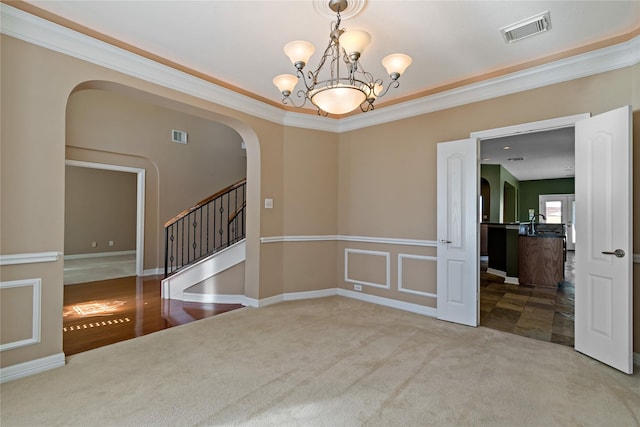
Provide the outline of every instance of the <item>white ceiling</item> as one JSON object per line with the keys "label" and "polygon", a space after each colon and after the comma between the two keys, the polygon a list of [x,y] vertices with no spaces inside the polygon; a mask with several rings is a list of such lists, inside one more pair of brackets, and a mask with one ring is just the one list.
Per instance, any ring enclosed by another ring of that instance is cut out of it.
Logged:
{"label": "white ceiling", "polygon": [[481,148],[481,164],[500,164],[520,181],[575,177],[575,158],[574,151],[575,143],[573,126],[548,131],[510,136],[506,137],[482,140],[480,144]]}
{"label": "white ceiling", "polygon": [[[342,28],[363,29],[371,33],[372,41],[360,60],[364,68],[376,77],[387,77],[379,60],[388,54],[398,52],[409,54],[414,62],[400,80],[400,87],[379,101],[407,96],[512,66],[543,58],[631,31],[640,26],[640,1],[474,1],[368,0],[356,16],[342,21]],[[328,41],[332,14],[317,12],[327,10],[328,0],[297,0],[129,1],[30,1],[31,4],[81,25],[229,84],[279,103],[282,97],[271,81],[278,74],[293,72],[293,67],[281,49],[290,40],[306,40],[315,44],[316,50],[308,65],[315,68]],[[552,30],[512,44],[505,43],[498,29],[546,10],[550,11]]]}
{"label": "white ceiling", "polygon": [[[378,102],[408,97],[468,79],[546,58],[630,32],[640,27],[640,1],[439,1],[417,0],[353,0],[364,4],[351,3],[360,11],[353,17],[343,17],[341,27],[348,29],[365,29],[373,38],[360,63],[377,78],[387,77],[379,60],[388,54],[398,52],[409,54],[414,61],[400,80],[400,86]],[[82,26],[206,75],[230,85],[276,103],[281,103],[281,96],[271,81],[276,75],[295,71],[282,49],[289,40],[306,40],[312,42],[316,48],[307,68],[315,68],[328,42],[331,23],[336,18],[327,6],[329,0],[308,0],[110,1],[32,1],[27,2],[72,22],[71,28]],[[492,140],[482,142],[482,156],[493,159],[483,163],[501,163],[520,180],[556,178],[574,174],[566,166],[573,166],[573,128],[533,135],[519,135],[516,141]],[[545,11],[550,12],[552,30],[511,44],[505,43],[499,29]],[[524,156],[524,161],[516,162],[505,159]],[[513,147],[508,152],[502,149],[505,144]]]}

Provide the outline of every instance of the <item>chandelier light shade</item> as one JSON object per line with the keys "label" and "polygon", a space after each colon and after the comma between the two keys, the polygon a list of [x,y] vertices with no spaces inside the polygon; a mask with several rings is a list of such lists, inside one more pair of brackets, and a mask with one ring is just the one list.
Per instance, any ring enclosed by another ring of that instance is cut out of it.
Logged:
{"label": "chandelier light shade", "polygon": [[[318,108],[318,114],[325,116],[329,114],[340,115],[354,111],[359,107],[364,112],[374,109],[376,99],[384,96],[391,87],[396,88],[400,85],[398,80],[413,60],[406,54],[394,54],[386,56],[382,61],[391,79],[386,87],[382,79],[375,79],[370,73],[366,72],[360,62],[360,58],[371,40],[370,34],[362,30],[346,30],[340,28],[341,19],[340,12],[345,10],[348,5],[347,0],[329,0],[329,8],[336,13],[337,19],[332,25],[329,43],[322,56],[316,69],[305,74],[304,69],[316,49],[311,43],[304,41],[291,41],[284,46],[284,51],[296,69],[296,74],[282,74],[272,80],[283,96],[283,103],[303,107],[308,101]],[[291,97],[299,80],[305,86],[296,92],[297,102]]]}
{"label": "chandelier light shade", "polygon": [[356,55],[358,60],[360,56],[364,51],[364,50],[369,44],[371,40],[369,33],[361,30],[349,30],[351,31],[346,31],[339,37],[339,42],[342,47],[347,55],[351,58]]}
{"label": "chandelier light shade", "polygon": [[285,54],[289,57],[293,65],[297,68],[302,68],[308,63],[309,59],[313,54],[316,48],[310,43],[305,41],[293,41],[288,43],[284,46],[284,50]]}
{"label": "chandelier light shade", "polygon": [[399,78],[399,76],[403,74],[406,69],[411,64],[412,60],[410,56],[403,54],[391,54],[382,59],[382,63],[385,68],[393,80],[395,75],[395,79]]}
{"label": "chandelier light shade", "polygon": [[366,94],[359,88],[349,85],[339,85],[335,86],[322,88],[310,95],[311,102],[321,110],[335,115],[345,114],[354,110],[366,100]]}
{"label": "chandelier light shade", "polygon": [[288,74],[282,74],[277,76],[273,80],[273,82],[280,91],[282,93],[287,95],[284,96],[289,96],[294,89],[298,81],[298,77],[294,75]]}

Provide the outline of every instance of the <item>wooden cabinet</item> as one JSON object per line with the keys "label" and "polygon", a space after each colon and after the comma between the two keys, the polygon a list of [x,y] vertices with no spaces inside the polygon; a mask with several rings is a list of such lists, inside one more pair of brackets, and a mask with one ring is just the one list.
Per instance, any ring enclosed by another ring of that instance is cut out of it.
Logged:
{"label": "wooden cabinet", "polygon": [[519,283],[540,286],[545,286],[554,287],[564,280],[564,237],[525,236],[521,235],[519,238],[518,248],[519,258]]}

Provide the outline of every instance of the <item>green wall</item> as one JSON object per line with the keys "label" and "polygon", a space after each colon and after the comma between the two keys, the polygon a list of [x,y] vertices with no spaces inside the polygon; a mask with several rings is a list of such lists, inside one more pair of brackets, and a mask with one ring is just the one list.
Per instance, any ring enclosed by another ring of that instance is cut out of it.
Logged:
{"label": "green wall", "polygon": [[538,212],[539,204],[539,195],[544,194],[574,194],[575,190],[575,185],[574,178],[562,178],[558,179],[522,181],[520,181],[519,215],[518,219],[522,222],[528,222],[528,209],[535,209],[535,212]]}
{"label": "green wall", "polygon": [[542,180],[519,181],[505,169],[499,165],[487,165],[483,164],[481,167],[481,177],[487,180],[490,186],[490,217],[483,222],[488,222],[497,223],[502,222],[505,217],[509,219],[503,210],[504,196],[503,190],[505,181],[511,184],[516,190],[516,212],[515,221],[528,222],[528,209],[533,209],[538,213],[539,199],[539,195],[544,194],[574,194],[575,190],[574,178],[566,178]]}
{"label": "green wall", "polygon": [[490,217],[483,222],[502,223],[505,216],[503,211],[504,195],[503,191],[505,181],[515,188],[515,206],[513,206],[514,211],[512,217],[516,218],[520,190],[520,182],[504,168],[499,165],[495,165],[481,164],[481,177],[489,181],[491,198],[490,201]]}

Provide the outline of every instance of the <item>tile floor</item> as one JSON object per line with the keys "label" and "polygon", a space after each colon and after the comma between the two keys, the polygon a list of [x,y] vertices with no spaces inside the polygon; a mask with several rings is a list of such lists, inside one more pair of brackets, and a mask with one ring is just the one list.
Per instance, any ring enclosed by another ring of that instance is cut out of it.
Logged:
{"label": "tile floor", "polygon": [[71,259],[65,259],[64,264],[64,284],[67,285],[132,276],[136,276],[136,253],[131,254],[90,257]]}
{"label": "tile floor", "polygon": [[480,304],[480,325],[536,339],[574,347],[574,303],[575,297],[574,252],[568,252],[565,267],[565,281],[555,288],[526,285],[512,285],[503,283],[505,279],[486,273],[486,263],[481,263]]}

